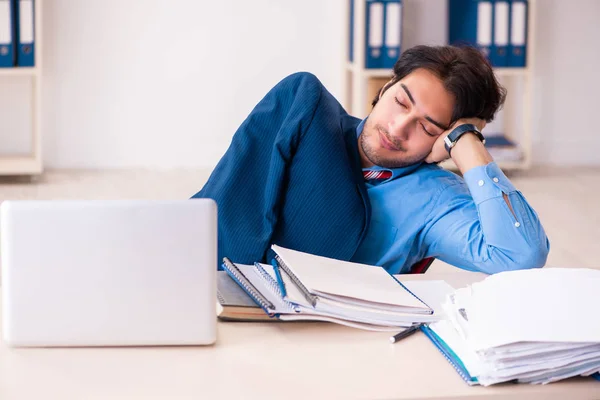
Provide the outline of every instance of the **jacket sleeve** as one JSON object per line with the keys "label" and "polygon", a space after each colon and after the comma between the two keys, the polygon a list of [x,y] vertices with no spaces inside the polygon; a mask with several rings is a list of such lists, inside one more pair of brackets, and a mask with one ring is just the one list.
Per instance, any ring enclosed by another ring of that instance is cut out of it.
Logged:
{"label": "jacket sleeve", "polygon": [[218,242],[219,263],[225,255],[235,262],[248,264],[265,259],[277,222],[286,184],[286,170],[303,135],[311,123],[321,94],[322,86],[316,77],[309,73],[303,72],[288,76],[271,89],[257,105],[235,133],[229,148],[219,162],[202,189],[191,198],[210,198],[216,201],[218,208]]}

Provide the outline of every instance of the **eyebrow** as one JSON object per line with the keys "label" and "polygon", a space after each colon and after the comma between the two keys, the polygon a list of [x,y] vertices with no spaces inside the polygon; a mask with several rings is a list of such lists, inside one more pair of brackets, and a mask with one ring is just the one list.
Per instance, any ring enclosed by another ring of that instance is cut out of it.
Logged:
{"label": "eyebrow", "polygon": [[[433,124],[439,128],[444,130],[448,130],[449,128],[441,123],[437,122],[427,115],[425,115],[425,119]],[[416,104],[412,95],[408,88],[402,83],[400,85],[406,93],[410,101],[413,105],[417,105]]]}

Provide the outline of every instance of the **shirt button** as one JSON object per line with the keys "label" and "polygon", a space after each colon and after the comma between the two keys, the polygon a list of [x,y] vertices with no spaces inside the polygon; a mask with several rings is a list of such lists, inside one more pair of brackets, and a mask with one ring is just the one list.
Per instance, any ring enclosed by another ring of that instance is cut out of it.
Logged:
{"label": "shirt button", "polygon": [[484,184],[484,180],[479,180],[478,183],[479,186],[483,186]]}
{"label": "shirt button", "polygon": [[494,177],[493,180],[496,184],[497,183],[499,182],[499,179],[496,177]]}
{"label": "shirt button", "polygon": [[514,226],[518,228],[519,226],[520,228],[520,223],[519,222],[515,222]]}

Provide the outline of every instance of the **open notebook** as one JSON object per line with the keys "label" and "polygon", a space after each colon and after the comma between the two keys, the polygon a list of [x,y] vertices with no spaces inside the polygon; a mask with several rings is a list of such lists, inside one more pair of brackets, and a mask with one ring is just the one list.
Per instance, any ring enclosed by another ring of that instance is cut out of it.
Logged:
{"label": "open notebook", "polygon": [[257,263],[253,265],[236,264],[225,258],[223,266],[228,273],[269,316],[282,320],[316,320],[333,322],[369,330],[388,330],[392,331],[418,323],[435,321],[439,319],[432,309],[381,267],[341,261],[292,250],[275,245],[271,247],[277,255],[272,265]]}

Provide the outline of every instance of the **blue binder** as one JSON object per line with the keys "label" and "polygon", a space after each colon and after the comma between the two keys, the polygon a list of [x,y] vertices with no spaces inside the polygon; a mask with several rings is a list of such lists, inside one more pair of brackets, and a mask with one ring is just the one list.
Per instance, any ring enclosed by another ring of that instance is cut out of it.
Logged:
{"label": "blue binder", "polygon": [[449,43],[455,45],[464,45],[464,44],[476,46],[483,54],[490,58],[493,45],[492,41],[493,19],[493,5],[491,0],[449,0],[448,7],[448,33]]}
{"label": "blue binder", "polygon": [[23,67],[31,67],[35,65],[34,55],[35,53],[35,33],[34,0],[17,0],[17,7],[18,22],[17,27],[17,40],[18,44],[17,57],[17,65]]}
{"label": "blue binder", "polygon": [[402,0],[389,0],[385,2],[384,17],[384,22],[383,26],[384,34],[384,42],[385,42],[383,59],[382,64],[382,68],[393,68],[401,53],[402,21]]}
{"label": "blue binder", "polygon": [[13,67],[16,63],[16,37],[15,39],[16,29],[15,0],[0,0],[0,67]]}
{"label": "blue binder", "polygon": [[509,67],[525,67],[526,65],[527,44],[528,28],[528,5],[527,0],[511,0],[511,26],[509,50],[508,63]]}
{"label": "blue binder", "polygon": [[491,49],[490,60],[493,67],[508,67],[508,61],[509,36],[510,30],[510,5],[508,0],[494,0],[493,5],[493,44]]}
{"label": "blue binder", "polygon": [[365,48],[366,52],[365,57],[365,68],[369,69],[376,68],[383,68],[384,64],[384,19],[385,5],[383,1],[373,0],[368,0],[366,4],[365,44]]}

